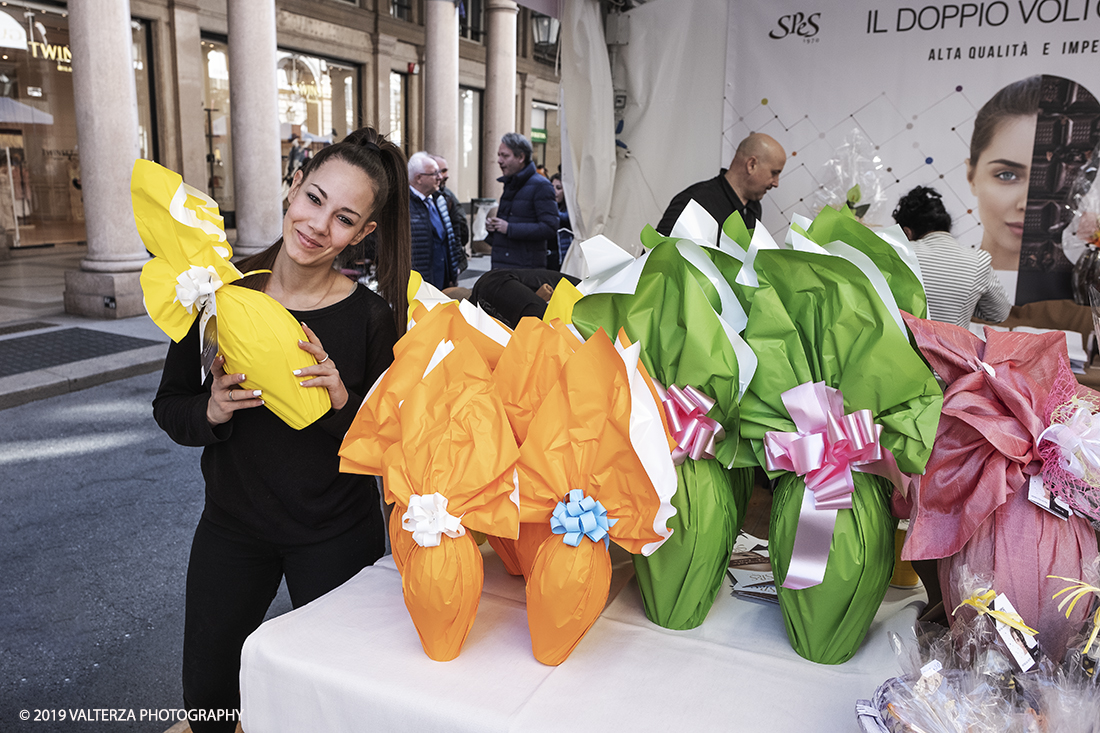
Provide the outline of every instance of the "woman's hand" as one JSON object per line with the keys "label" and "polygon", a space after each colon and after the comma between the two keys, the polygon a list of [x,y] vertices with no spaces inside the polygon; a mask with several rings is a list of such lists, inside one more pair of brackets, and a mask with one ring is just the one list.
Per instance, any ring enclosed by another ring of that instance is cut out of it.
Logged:
{"label": "woman's hand", "polygon": [[241,389],[237,385],[245,380],[245,374],[227,374],[224,370],[225,358],[220,353],[214,360],[211,366],[213,381],[206,411],[207,420],[212,425],[218,425],[229,421],[235,411],[264,405],[260,390],[249,391]]}
{"label": "woman's hand", "polygon": [[294,370],[293,374],[297,377],[307,377],[299,384],[304,387],[319,387],[324,388],[328,391],[332,407],[336,410],[342,409],[348,400],[348,393],[343,383],[337,368],[324,349],[319,339],[306,324],[301,323],[309,341],[298,341],[299,348],[313,355],[318,363],[314,366]]}

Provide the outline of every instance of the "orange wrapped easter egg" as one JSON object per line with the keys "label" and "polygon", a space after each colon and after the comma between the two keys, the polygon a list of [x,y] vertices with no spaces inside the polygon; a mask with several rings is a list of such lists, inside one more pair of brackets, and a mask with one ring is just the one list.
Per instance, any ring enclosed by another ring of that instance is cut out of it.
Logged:
{"label": "orange wrapped easter egg", "polygon": [[416,544],[412,537],[411,533],[402,528],[402,518],[408,508],[400,503],[395,503],[390,514],[388,529],[391,551],[395,565],[399,572],[403,573],[406,560],[412,548]]}
{"label": "orange wrapped easter egg", "polygon": [[524,575],[516,547],[517,541],[513,539],[489,535],[488,540],[489,544],[501,559],[507,572],[513,576],[517,576]]}
{"label": "orange wrapped easter egg", "polygon": [[406,606],[419,635],[425,653],[434,661],[449,661],[457,657],[474,622],[484,581],[483,561],[476,542],[468,532],[454,539],[443,534],[437,547],[424,547],[414,543],[405,562],[402,578],[402,588]]}
{"label": "orange wrapped easter egg", "polygon": [[605,542],[584,539],[575,547],[565,544],[560,536],[554,535],[546,539],[540,547],[527,582],[527,613],[533,653],[537,661],[556,667],[566,659],[603,611],[609,594],[612,572],[610,556]]}

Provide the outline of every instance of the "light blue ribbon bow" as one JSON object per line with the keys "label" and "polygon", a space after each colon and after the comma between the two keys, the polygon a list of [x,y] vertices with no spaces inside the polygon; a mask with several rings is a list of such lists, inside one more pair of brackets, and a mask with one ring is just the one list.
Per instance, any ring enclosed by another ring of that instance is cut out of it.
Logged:
{"label": "light blue ribbon bow", "polygon": [[558,502],[551,518],[551,528],[554,534],[564,534],[564,543],[574,547],[578,546],[583,536],[587,536],[592,542],[604,541],[605,546],[609,546],[608,531],[619,519],[608,519],[606,510],[600,502],[586,495],[579,489],[574,489],[568,493],[566,502]]}

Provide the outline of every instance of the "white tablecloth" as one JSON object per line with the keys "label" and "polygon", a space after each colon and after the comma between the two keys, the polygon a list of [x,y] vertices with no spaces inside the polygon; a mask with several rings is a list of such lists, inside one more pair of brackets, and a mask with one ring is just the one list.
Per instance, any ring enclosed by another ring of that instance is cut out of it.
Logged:
{"label": "white tablecloth", "polygon": [[853,708],[856,698],[869,698],[878,685],[899,671],[886,634],[892,630],[908,636],[924,601],[923,592],[890,590],[861,648],[849,663],[832,667],[803,660],[789,646],[779,608],[732,597],[726,585],[703,625],[687,632],[665,630],[646,620],[627,554],[613,552],[615,571],[609,605],[569,658],[559,667],[542,666],[531,654],[522,579],[506,575],[498,556],[484,546],[486,581],[476,620],[457,660],[435,663],[425,655],[403,602],[400,577],[388,556],[316,602],[264,623],[245,643],[241,670],[243,729],[248,733],[301,733],[305,731],[468,731],[472,733],[558,731],[858,731]]}

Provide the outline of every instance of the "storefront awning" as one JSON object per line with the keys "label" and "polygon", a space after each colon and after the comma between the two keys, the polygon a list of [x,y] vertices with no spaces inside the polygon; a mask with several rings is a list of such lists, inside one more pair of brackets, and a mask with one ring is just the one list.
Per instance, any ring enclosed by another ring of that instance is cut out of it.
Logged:
{"label": "storefront awning", "polygon": [[53,116],[34,107],[19,102],[9,97],[0,97],[0,123],[19,124],[34,124],[53,125]]}
{"label": "storefront awning", "polygon": [[561,0],[515,0],[517,4],[539,13],[555,18],[561,18],[560,6]]}

